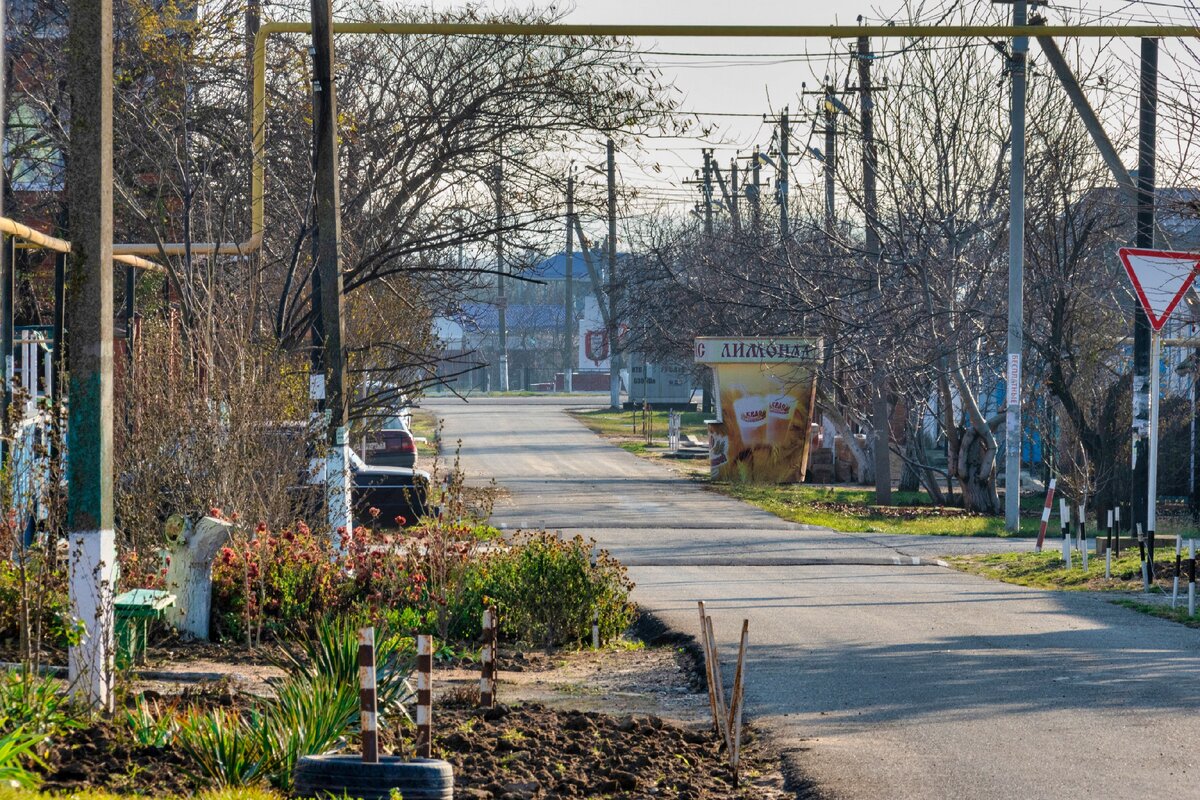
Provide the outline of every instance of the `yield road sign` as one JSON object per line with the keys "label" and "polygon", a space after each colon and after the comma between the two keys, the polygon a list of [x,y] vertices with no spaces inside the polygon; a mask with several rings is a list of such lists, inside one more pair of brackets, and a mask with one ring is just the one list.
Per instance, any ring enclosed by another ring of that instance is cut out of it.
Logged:
{"label": "yield road sign", "polygon": [[1153,331],[1161,331],[1167,320],[1193,283],[1200,268],[1200,254],[1171,251],[1133,248],[1120,248],[1119,254],[1139,301],[1146,313]]}

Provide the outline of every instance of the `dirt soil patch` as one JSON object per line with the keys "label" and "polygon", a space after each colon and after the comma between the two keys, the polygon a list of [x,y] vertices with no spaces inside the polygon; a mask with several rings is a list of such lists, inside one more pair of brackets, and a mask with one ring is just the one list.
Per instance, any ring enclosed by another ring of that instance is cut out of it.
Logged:
{"label": "dirt soil patch", "polygon": [[613,716],[591,711],[553,709],[536,702],[520,706],[443,711],[437,727],[447,733],[435,738],[435,751],[455,766],[456,796],[470,800],[529,800],[547,798],[678,798],[682,800],[709,798],[745,798],[766,799],[787,797],[777,776],[775,762],[752,741],[744,749],[740,787],[735,782],[711,730],[675,725],[656,716]]}
{"label": "dirt soil patch", "polygon": [[195,784],[190,776],[193,766],[189,759],[177,749],[148,747],[137,744],[123,731],[111,723],[99,723],[84,729],[70,730],[56,741],[48,759],[49,767],[40,789],[45,792],[64,793],[93,789],[147,796],[189,796]]}

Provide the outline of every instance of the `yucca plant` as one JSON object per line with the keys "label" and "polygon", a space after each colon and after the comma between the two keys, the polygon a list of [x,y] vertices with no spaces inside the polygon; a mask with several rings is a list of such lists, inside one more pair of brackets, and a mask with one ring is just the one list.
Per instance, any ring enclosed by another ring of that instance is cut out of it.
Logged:
{"label": "yucca plant", "polygon": [[248,720],[236,713],[220,709],[204,712],[195,712],[183,718],[178,731],[177,741],[181,749],[191,757],[204,778],[221,787],[233,787],[253,785],[266,779],[270,770],[270,759],[263,746],[263,720],[257,712],[253,712]]}
{"label": "yucca plant", "polygon": [[139,695],[135,707],[125,712],[124,721],[128,730],[135,741],[142,746],[163,748],[171,744],[177,733],[178,725],[175,715],[171,713],[164,713],[155,702],[147,701],[143,695]]}
{"label": "yucca plant", "polygon": [[[316,624],[312,632],[299,638],[297,651],[285,649],[279,663],[293,679],[307,678],[327,680],[338,686],[350,686],[357,690],[359,680],[358,657],[358,628],[367,623],[354,617],[326,617]],[[413,692],[408,680],[415,666],[415,645],[413,639],[392,633],[385,625],[376,625],[376,676],[378,709],[381,716],[400,713],[407,715],[406,707],[411,701]]]}
{"label": "yucca plant", "polygon": [[35,787],[38,781],[36,774],[28,770],[30,766],[45,766],[36,751],[38,746],[48,738],[45,733],[28,732],[21,726],[0,736],[0,786],[8,785],[13,787],[31,789]]}

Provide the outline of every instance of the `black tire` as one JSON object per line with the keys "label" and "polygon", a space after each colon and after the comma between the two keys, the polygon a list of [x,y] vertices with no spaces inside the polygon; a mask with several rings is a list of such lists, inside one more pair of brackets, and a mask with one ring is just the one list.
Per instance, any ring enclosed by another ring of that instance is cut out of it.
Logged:
{"label": "black tire", "polygon": [[301,757],[297,763],[294,775],[295,794],[302,797],[346,797],[367,800],[387,800],[393,789],[399,790],[404,800],[453,800],[453,772],[450,764],[440,759],[422,759],[406,760],[392,756],[381,756],[378,764],[363,763],[358,755],[321,755]]}

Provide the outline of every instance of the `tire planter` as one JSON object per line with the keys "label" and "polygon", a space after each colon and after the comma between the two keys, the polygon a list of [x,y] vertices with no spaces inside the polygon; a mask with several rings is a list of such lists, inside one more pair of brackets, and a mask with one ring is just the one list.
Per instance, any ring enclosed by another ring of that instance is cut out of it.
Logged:
{"label": "tire planter", "polygon": [[392,756],[381,756],[378,764],[363,763],[359,755],[318,755],[301,757],[297,762],[294,774],[295,794],[302,797],[346,797],[367,800],[388,800],[393,790],[399,790],[404,800],[453,800],[453,772],[450,764],[440,759],[416,759],[408,760]]}

